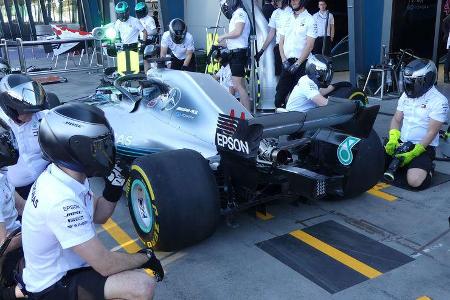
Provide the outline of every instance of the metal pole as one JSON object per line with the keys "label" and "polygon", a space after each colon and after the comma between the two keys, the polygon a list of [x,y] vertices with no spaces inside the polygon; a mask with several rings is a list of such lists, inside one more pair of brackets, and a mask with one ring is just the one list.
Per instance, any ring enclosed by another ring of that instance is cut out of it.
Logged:
{"label": "metal pole", "polygon": [[23,40],[20,38],[16,38],[18,50],[19,57],[20,67],[22,73],[26,74],[26,63],[24,53],[23,44]]}
{"label": "metal pole", "polygon": [[5,55],[5,59],[7,60],[10,65],[11,65],[11,64],[9,60],[9,52],[7,43],[6,39],[1,39],[1,44],[5,45],[4,46]]}
{"label": "metal pole", "polygon": [[19,28],[19,32],[22,39],[25,39],[24,32],[24,28],[25,28],[22,16],[20,12],[20,7],[17,0],[13,0],[14,5],[15,9],[16,17],[18,22]]}
{"label": "metal pole", "polygon": [[49,19],[46,7],[45,0],[39,0],[39,2],[41,9],[43,20],[45,25],[48,25],[49,23]]}
{"label": "metal pole", "polygon": [[25,2],[27,10],[31,32],[31,40],[36,40],[36,31],[34,19],[33,13],[32,11],[31,0],[25,0]]}
{"label": "metal pole", "polygon": [[10,0],[4,0],[6,14],[7,16],[10,34],[10,37],[11,39],[14,38],[13,28],[13,24],[11,11],[11,7]]}

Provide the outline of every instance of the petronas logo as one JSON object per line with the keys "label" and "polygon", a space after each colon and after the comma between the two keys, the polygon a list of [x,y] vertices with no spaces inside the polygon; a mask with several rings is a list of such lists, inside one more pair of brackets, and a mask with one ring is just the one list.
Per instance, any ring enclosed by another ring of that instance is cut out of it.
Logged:
{"label": "petronas logo", "polygon": [[337,150],[337,156],[339,160],[342,165],[346,166],[350,165],[353,161],[353,156],[352,149],[355,145],[361,141],[361,139],[354,137],[350,136],[345,139],[339,146]]}

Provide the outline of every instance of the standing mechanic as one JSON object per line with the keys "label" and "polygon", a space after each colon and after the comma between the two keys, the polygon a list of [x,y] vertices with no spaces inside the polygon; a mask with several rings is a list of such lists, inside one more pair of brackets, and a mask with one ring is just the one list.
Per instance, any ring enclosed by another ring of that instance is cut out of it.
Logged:
{"label": "standing mechanic", "polygon": [[293,11],[286,19],[286,26],[281,30],[280,35],[281,35],[279,45],[283,68],[276,90],[275,103],[275,107],[284,107],[287,95],[289,94],[297,83],[301,76],[305,75],[305,68],[306,62],[314,46],[314,42],[317,35],[317,27],[312,16],[308,12],[305,7],[308,0],[292,0],[291,4]]}
{"label": "standing mechanic", "polygon": [[444,45],[446,45],[446,51],[447,51],[446,55],[446,59],[444,65],[444,83],[450,83],[450,79],[449,75],[450,71],[450,24],[450,14],[443,19],[442,24],[443,37]]}
{"label": "standing mechanic", "polygon": [[20,233],[20,224],[17,220],[18,212],[15,207],[14,187],[8,182],[7,175],[7,166],[17,163],[19,155],[19,150],[13,132],[6,122],[0,119],[0,266],[1,270],[0,281],[0,299],[14,299],[23,297],[21,290],[16,286],[14,278],[14,272],[18,267],[23,257],[21,238]]}
{"label": "standing mechanic", "polygon": [[273,50],[274,51],[275,65],[275,75],[280,76],[282,68],[282,63],[279,48],[280,34],[280,30],[287,25],[285,21],[290,14],[292,14],[292,10],[290,6],[288,0],[277,0],[276,3],[278,8],[274,11],[271,17],[268,25],[270,29],[266,39],[263,45],[258,53],[254,57],[256,61],[258,61],[272,41],[275,36],[276,38],[276,44]]}
{"label": "standing mechanic", "polygon": [[[149,15],[147,6],[145,2],[138,2],[135,7],[135,12],[137,17],[141,23],[147,33],[147,38],[144,46],[146,46],[157,42],[157,31],[154,19]],[[144,73],[146,73],[149,68],[149,63],[144,58]],[[144,32],[140,32],[140,39],[143,40],[144,36]],[[141,46],[141,50],[145,50],[145,47]]]}
{"label": "standing mechanic", "polygon": [[119,33],[121,41],[125,45],[124,49],[129,50],[138,51],[138,46],[139,36],[142,31],[143,35],[143,42],[146,43],[148,33],[144,27],[138,19],[134,17],[130,16],[129,5],[124,1],[119,1],[115,7],[115,11],[117,16],[117,20],[114,24],[114,29]]}
{"label": "standing mechanic", "polygon": [[247,14],[243,8],[242,0],[221,0],[221,9],[226,18],[229,19],[229,24],[228,33],[218,37],[219,44],[220,43],[225,40],[230,54],[230,69],[231,69],[233,85],[239,94],[241,103],[247,110],[251,111],[251,106],[250,101],[246,87],[245,78],[245,70],[248,59],[248,52],[250,29],[250,21]]}
{"label": "standing mechanic", "polygon": [[335,89],[331,84],[333,76],[333,67],[330,59],[322,55],[313,55],[308,60],[306,66],[305,75],[301,77],[290,95],[286,105],[286,110],[291,111],[296,111],[305,112],[313,108],[328,105],[328,100],[325,96]]}
{"label": "standing mechanic", "polygon": [[[111,216],[122,194],[125,172],[118,165],[114,166],[115,158],[114,134],[102,110],[86,104],[72,102],[58,107],[50,111],[42,121],[39,130],[39,140],[42,150],[52,163],[41,175],[34,184],[25,208],[22,221],[22,240],[25,257],[26,266],[23,272],[23,279],[31,299],[149,299],[153,297],[155,285],[155,278],[149,276],[144,269],[151,268],[157,280],[162,280],[164,273],[159,261],[150,249],[144,249],[135,254],[130,254],[108,251],[97,237],[94,224],[104,224]],[[105,177],[105,186],[102,197],[94,198],[87,177]]]}
{"label": "standing mechanic", "polygon": [[172,52],[171,69],[188,71],[195,72],[196,70],[196,66],[195,57],[194,53],[195,49],[193,36],[187,31],[187,27],[184,21],[180,19],[176,18],[171,21],[169,25],[169,31],[164,32],[162,36],[161,43],[160,57],[165,57],[167,54],[169,48]]}
{"label": "standing mechanic", "polygon": [[426,59],[416,59],[409,63],[404,70],[404,92],[399,100],[397,110],[390,124],[389,140],[385,147],[386,153],[389,157],[388,164],[401,142],[411,142],[415,145],[412,151],[395,155],[403,160],[402,165],[406,171],[406,177],[408,185],[417,189],[425,189],[430,185],[433,173],[433,161],[435,157],[435,149],[438,145],[439,141],[438,133],[443,123],[446,122],[449,107],[448,100],[434,87],[437,77],[437,72],[435,64],[431,61]]}
{"label": "standing mechanic", "polygon": [[48,166],[49,162],[43,158],[42,152],[38,142],[38,132],[40,121],[45,115],[47,106],[46,101],[47,95],[42,86],[26,75],[18,74],[12,74],[4,77],[0,82],[0,106],[7,117],[7,122],[12,129],[17,140],[20,154],[17,164],[8,167],[8,181],[15,187],[16,191],[23,199],[18,198],[18,204],[24,205],[23,200],[26,199],[33,183],[44,170]]}
{"label": "standing mechanic", "polygon": [[315,44],[312,53],[317,54],[322,54],[327,56],[331,56],[331,45],[334,39],[335,31],[334,17],[332,13],[327,10],[327,6],[326,1],[318,1],[319,11],[313,15],[313,17],[317,25],[318,38],[315,40]]}

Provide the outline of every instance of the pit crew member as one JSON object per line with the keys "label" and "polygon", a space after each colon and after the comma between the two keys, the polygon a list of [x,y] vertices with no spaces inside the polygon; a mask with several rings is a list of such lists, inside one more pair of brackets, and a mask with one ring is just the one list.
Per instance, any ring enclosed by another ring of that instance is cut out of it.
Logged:
{"label": "pit crew member", "polygon": [[[396,112],[390,124],[389,139],[385,147],[388,158],[392,158],[395,153],[396,148],[403,142],[411,142],[415,145],[412,151],[395,155],[403,160],[402,166],[406,173],[407,182],[410,187],[421,190],[426,188],[430,185],[433,173],[433,161],[435,157],[435,149],[438,145],[439,141],[438,133],[443,123],[447,121],[449,104],[445,96],[440,93],[434,86],[437,78],[437,70],[435,65],[432,61],[425,59],[416,59],[409,63],[404,70],[404,83],[403,81],[404,92],[399,100]],[[391,159],[387,159],[388,165]]]}
{"label": "pit crew member", "polygon": [[331,56],[331,45],[334,39],[335,31],[334,17],[332,13],[327,10],[327,5],[326,1],[318,1],[319,11],[313,15],[313,17],[317,25],[318,32],[318,36],[315,41],[314,49],[313,49],[312,53],[317,54],[323,54],[327,56]]}
{"label": "pit crew member", "polygon": [[[161,264],[150,249],[145,249],[135,254],[129,254],[109,251],[101,242],[96,235],[94,224],[103,224],[110,218],[122,193],[126,170],[114,165],[115,159],[114,134],[102,110],[86,104],[72,102],[53,108],[42,120],[39,131],[39,142],[45,154],[52,162],[35,182],[25,207],[22,222],[22,240],[26,265],[22,276],[31,299],[149,299],[153,297],[156,280],[162,280],[164,273]],[[105,186],[102,197],[94,198],[87,177],[105,177]],[[155,277],[151,277],[143,270],[147,268],[153,269]]]}
{"label": "pit crew member", "polygon": [[187,31],[187,26],[183,20],[176,18],[169,23],[169,30],[162,35],[161,44],[160,57],[166,57],[169,48],[172,52],[171,69],[188,71],[195,72],[196,70],[195,54],[194,53],[195,49],[193,36]]}
{"label": "pit crew member", "polygon": [[325,56],[321,55],[313,55],[308,60],[306,66],[306,75],[301,77],[290,95],[286,106],[286,110],[291,111],[296,111],[305,112],[313,108],[320,106],[324,106],[328,104],[328,100],[325,96],[335,89],[331,84],[333,76],[333,68],[331,60]]}
{"label": "pit crew member", "polygon": [[248,59],[248,52],[250,29],[250,21],[246,12],[243,8],[242,0],[221,0],[221,9],[226,18],[229,19],[228,33],[221,35],[218,39],[219,43],[226,42],[230,55],[230,69],[231,69],[233,85],[239,94],[241,104],[250,111],[251,109],[250,99],[246,88],[245,75],[245,71]]}
{"label": "pit crew member", "polygon": [[[18,74],[11,74],[4,77],[0,82],[0,106],[5,114],[7,123],[12,129],[17,140],[20,154],[17,164],[8,167],[8,181],[14,186],[16,191],[23,199],[27,199],[30,188],[39,175],[42,173],[49,163],[43,156],[38,141],[38,131],[40,122],[47,111],[46,99],[47,95],[42,86],[26,75]],[[23,200],[18,200],[18,202],[23,202]]]}
{"label": "pit crew member", "polygon": [[286,19],[286,24],[280,31],[280,39],[279,46],[283,69],[276,88],[275,103],[275,107],[284,107],[288,95],[298,82],[299,78],[305,74],[305,70],[306,62],[314,46],[314,42],[317,35],[317,27],[312,16],[308,12],[305,7],[308,0],[292,0],[291,4],[293,11]]}
{"label": "pit crew member", "polygon": [[129,50],[138,51],[139,36],[142,31],[142,39],[145,45],[148,33],[145,28],[137,18],[130,16],[129,5],[125,1],[121,1],[116,4],[115,9],[117,19],[114,24],[114,28],[119,34],[121,42],[124,44],[124,50]]}
{"label": "pit crew member", "polygon": [[267,37],[263,45],[254,58],[258,61],[261,57],[274,38],[276,38],[276,44],[273,49],[275,61],[275,75],[278,76],[281,74],[282,67],[282,63],[279,48],[280,35],[280,31],[286,24],[285,20],[287,16],[291,14],[292,10],[290,6],[288,0],[277,0],[276,2],[277,8],[272,14],[268,24],[269,30]]}

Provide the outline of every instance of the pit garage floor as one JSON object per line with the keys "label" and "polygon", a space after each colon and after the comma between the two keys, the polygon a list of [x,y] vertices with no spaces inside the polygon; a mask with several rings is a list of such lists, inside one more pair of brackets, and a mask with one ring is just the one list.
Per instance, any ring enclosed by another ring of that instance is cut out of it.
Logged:
{"label": "pit garage floor", "polygon": [[[448,218],[450,214],[450,181],[421,192],[413,192],[383,184],[356,198],[343,201],[327,201],[290,203],[285,201],[276,202],[269,205],[267,215],[256,215],[254,211],[240,214],[237,219],[238,225],[235,229],[222,222],[214,235],[198,245],[173,253],[158,253],[166,270],[165,280],[158,284],[156,298],[161,299],[450,299],[450,233],[425,246],[438,237],[449,228]],[[118,251],[135,252],[142,246],[133,229],[125,202],[122,198],[111,221],[97,229],[99,236],[109,248]],[[46,89],[57,93],[64,102],[93,92],[100,78],[100,74],[64,74],[70,82],[47,86]],[[375,127],[380,136],[386,136],[389,122],[398,100],[384,100]],[[445,174],[450,174],[450,162],[436,162],[436,170]],[[94,190],[101,191],[103,182],[93,179],[92,183]],[[450,87],[439,82],[438,88],[450,96]]]}

